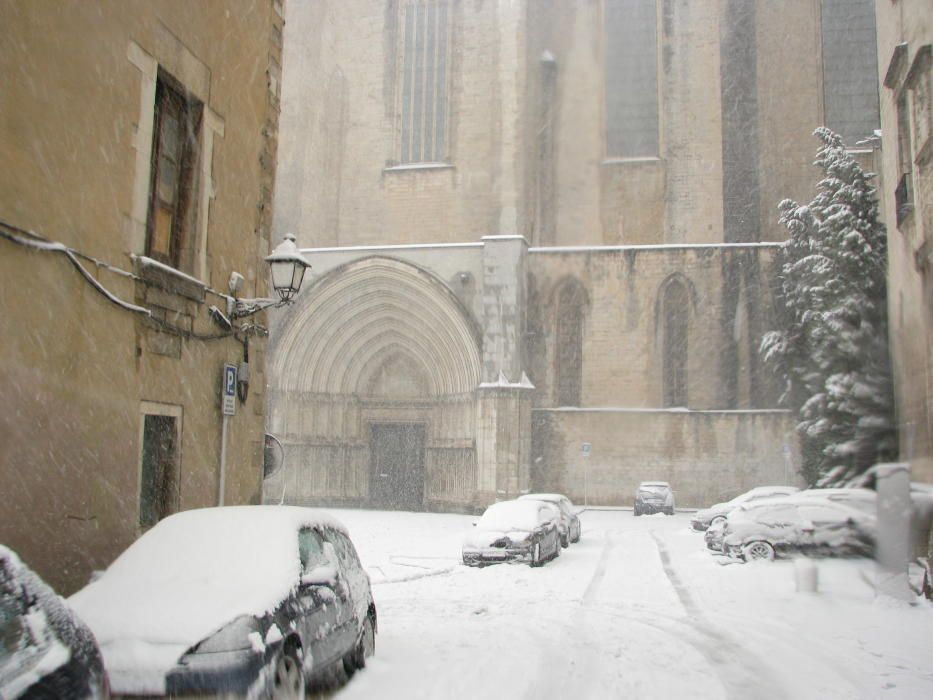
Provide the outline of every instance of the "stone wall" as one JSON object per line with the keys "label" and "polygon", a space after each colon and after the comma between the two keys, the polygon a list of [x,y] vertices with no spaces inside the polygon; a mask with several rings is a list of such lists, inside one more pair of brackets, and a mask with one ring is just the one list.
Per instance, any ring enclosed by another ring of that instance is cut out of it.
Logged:
{"label": "stone wall", "polygon": [[536,406],[556,406],[554,386],[556,305],[555,290],[569,279],[580,281],[589,297],[584,319],[582,370],[582,406],[605,407],[656,408],[662,406],[663,361],[661,343],[660,295],[669,279],[678,279],[686,285],[690,302],[688,317],[688,408],[775,408],[777,398],[768,372],[759,366],[758,349],[762,333],[771,328],[771,285],[775,245],[596,248],[532,248],[529,253],[529,374],[537,387]]}
{"label": "stone wall", "polygon": [[[538,491],[566,493],[576,504],[630,506],[639,481],[662,480],[671,483],[679,507],[704,507],[730,498],[758,485],[801,484],[797,472],[796,440],[791,417],[782,411],[672,411],[589,409],[536,409],[533,418],[531,489]],[[584,442],[592,445],[589,458],[583,458],[581,447]]]}

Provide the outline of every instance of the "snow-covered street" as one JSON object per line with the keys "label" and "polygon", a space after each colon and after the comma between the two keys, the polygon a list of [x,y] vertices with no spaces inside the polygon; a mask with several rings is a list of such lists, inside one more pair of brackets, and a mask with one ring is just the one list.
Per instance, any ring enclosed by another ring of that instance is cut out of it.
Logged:
{"label": "snow-covered street", "polygon": [[476,570],[459,564],[460,540],[475,518],[469,516],[356,510],[331,511],[347,525],[372,580],[379,617],[376,657],[336,695],[341,698],[389,697],[396,698],[498,697],[505,698],[899,698],[933,697],[933,660],[928,645],[933,609],[927,602],[912,608],[875,598],[871,560],[819,560],[820,593],[796,593],[793,561],[723,565],[705,551],[702,535],[689,530],[689,515],[633,517],[630,510],[584,511],[582,540],[539,570],[523,565],[499,565]]}

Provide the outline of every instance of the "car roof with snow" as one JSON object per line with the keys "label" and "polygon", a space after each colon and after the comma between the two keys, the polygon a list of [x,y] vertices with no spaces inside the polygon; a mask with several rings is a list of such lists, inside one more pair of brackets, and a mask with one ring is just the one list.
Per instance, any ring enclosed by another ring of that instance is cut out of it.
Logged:
{"label": "car roof with snow", "polygon": [[239,615],[261,615],[274,610],[297,587],[300,571],[297,531],[304,527],[324,526],[346,533],[343,524],[325,513],[309,508],[286,506],[235,506],[184,511],[163,519],[122,553],[102,575],[68,600],[94,632],[102,646],[128,636],[156,643],[189,645],[199,641]]}
{"label": "car roof with snow", "polygon": [[760,514],[774,509],[822,506],[837,510],[842,515],[861,518],[874,518],[872,514],[841,501],[811,497],[807,498],[801,498],[798,493],[793,495],[776,499],[740,505],[729,514],[730,519],[735,515],[739,517],[747,516],[753,518]]}
{"label": "car roof with snow", "polygon": [[670,484],[668,482],[660,481],[644,481],[639,483],[639,488],[648,487],[659,487],[670,488]]}
{"label": "car roof with snow", "polygon": [[536,500],[550,502],[555,502],[565,500],[570,501],[568,497],[562,494],[552,493],[531,493],[520,496],[518,500]]}
{"label": "car roof with snow", "polygon": [[511,500],[494,503],[488,507],[476,525],[477,529],[507,532],[512,531],[532,531],[541,524],[539,513],[542,507],[547,507],[554,517],[559,517],[560,513],[558,508],[554,504],[543,501],[533,500]]}

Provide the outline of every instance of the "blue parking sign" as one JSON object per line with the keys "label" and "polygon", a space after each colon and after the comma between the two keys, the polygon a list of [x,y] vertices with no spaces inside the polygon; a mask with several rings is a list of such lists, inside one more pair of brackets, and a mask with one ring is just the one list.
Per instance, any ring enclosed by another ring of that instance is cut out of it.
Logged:
{"label": "blue parking sign", "polygon": [[236,365],[225,364],[223,371],[222,404],[222,411],[224,415],[235,415],[236,399],[237,369]]}

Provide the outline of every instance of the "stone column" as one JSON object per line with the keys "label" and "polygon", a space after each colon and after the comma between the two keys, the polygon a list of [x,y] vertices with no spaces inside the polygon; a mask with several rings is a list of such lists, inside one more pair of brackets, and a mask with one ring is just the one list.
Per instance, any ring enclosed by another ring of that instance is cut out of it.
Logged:
{"label": "stone column", "polygon": [[523,369],[523,347],[526,313],[526,266],[527,243],[522,236],[484,236],[483,310],[483,380],[477,390],[476,447],[478,471],[476,505],[479,509],[497,500],[514,498],[529,489],[529,480],[532,385]]}

